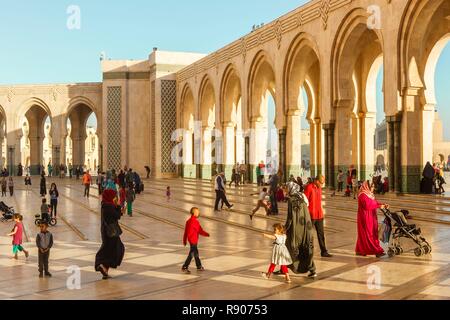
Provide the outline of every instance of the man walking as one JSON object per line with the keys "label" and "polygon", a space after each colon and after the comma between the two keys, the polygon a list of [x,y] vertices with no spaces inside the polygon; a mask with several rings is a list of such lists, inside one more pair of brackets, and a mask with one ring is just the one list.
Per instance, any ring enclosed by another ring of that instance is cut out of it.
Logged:
{"label": "man walking", "polygon": [[321,256],[326,258],[330,258],[333,256],[328,253],[326,246],[324,230],[324,216],[322,204],[322,187],[325,183],[325,178],[323,175],[319,175],[314,181],[306,186],[304,193],[308,199],[309,203],[309,210],[311,217],[312,222],[316,229],[317,234],[320,247],[321,251]]}
{"label": "man walking", "polygon": [[90,186],[92,182],[92,178],[89,172],[89,170],[88,170],[84,173],[82,181],[84,186],[85,186],[84,197],[90,198],[89,197]]}
{"label": "man walking", "polygon": [[224,180],[225,173],[221,172],[215,179],[215,186],[216,198],[214,210],[219,211],[218,207],[220,200],[230,209],[233,207],[228,201],[226,197],[225,185]]}

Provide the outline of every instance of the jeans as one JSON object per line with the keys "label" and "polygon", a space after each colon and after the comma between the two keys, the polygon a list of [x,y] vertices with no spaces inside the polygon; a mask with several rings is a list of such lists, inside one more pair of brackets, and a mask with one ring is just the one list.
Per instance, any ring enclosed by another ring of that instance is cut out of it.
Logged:
{"label": "jeans", "polygon": [[57,208],[58,200],[54,199],[53,198],[50,202],[51,211],[52,215],[52,217],[55,217],[56,219],[57,213]]}
{"label": "jeans", "polygon": [[342,192],[343,190],[343,186],[344,182],[338,182],[338,192]]}
{"label": "jeans", "polygon": [[197,269],[199,269],[203,266],[199,257],[198,247],[197,243],[196,245],[191,244],[190,251],[188,256],[183,266],[183,269],[188,269],[191,263],[193,258],[195,258],[196,265]]}
{"label": "jeans", "polygon": [[275,215],[279,213],[278,208],[278,206],[276,196],[276,191],[272,191],[270,196],[271,206],[271,214],[275,214]]}

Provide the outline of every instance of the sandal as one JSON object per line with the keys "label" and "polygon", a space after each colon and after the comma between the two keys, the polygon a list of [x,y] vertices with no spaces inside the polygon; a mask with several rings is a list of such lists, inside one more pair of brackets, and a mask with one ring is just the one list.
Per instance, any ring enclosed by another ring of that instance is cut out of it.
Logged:
{"label": "sandal", "polygon": [[102,265],[101,265],[97,267],[97,271],[101,273],[102,274],[104,279],[108,277],[108,273],[106,272],[106,268]]}

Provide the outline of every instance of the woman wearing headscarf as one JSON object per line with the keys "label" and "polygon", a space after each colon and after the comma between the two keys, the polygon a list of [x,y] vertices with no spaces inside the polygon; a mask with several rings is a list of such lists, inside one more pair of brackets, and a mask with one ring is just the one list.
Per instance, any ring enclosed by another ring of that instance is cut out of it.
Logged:
{"label": "woman wearing headscarf", "polygon": [[96,256],[95,263],[95,270],[103,275],[104,280],[110,278],[109,273],[110,268],[116,269],[117,267],[121,265],[125,252],[125,248],[120,238],[122,232],[119,225],[119,221],[121,217],[121,209],[118,203],[117,194],[114,190],[108,189],[103,192],[102,198],[101,221],[101,231],[102,245]]}
{"label": "woman wearing headscarf", "polygon": [[287,185],[288,209],[288,215],[285,228],[286,228],[287,240],[286,244],[291,255],[293,263],[290,267],[293,272],[297,274],[303,274],[309,272],[309,278],[317,277],[315,264],[313,260],[314,250],[313,231],[313,227],[310,214],[308,208],[308,202],[307,197],[303,195],[299,186],[293,178]]}
{"label": "woman wearing headscarf", "polygon": [[385,253],[379,242],[379,231],[377,214],[377,210],[389,208],[388,205],[377,202],[373,193],[373,186],[370,186],[368,181],[365,181],[360,189],[358,200],[358,215],[357,219],[358,237],[356,248],[356,255],[363,256],[374,255],[381,258]]}
{"label": "woman wearing headscarf", "polygon": [[41,175],[40,186],[40,193],[41,197],[45,197],[47,193],[46,182],[45,174],[44,171]]}
{"label": "woman wearing headscarf", "polygon": [[429,161],[427,163],[423,171],[423,179],[421,185],[421,192],[425,194],[432,194],[433,192],[433,183],[435,175],[435,170]]}

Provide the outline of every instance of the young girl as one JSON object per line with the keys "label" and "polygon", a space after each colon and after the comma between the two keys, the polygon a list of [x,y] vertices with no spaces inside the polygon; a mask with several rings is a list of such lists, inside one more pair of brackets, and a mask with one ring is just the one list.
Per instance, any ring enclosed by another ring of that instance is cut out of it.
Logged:
{"label": "young girl", "polygon": [[28,258],[29,254],[29,252],[25,250],[22,246],[23,229],[23,225],[22,223],[23,219],[22,215],[18,214],[14,214],[14,220],[16,223],[11,233],[7,234],[7,236],[12,236],[13,238],[12,245],[13,243],[13,255],[14,255],[12,259],[18,259],[18,252],[24,252],[26,258]]}
{"label": "young girl", "polygon": [[168,186],[166,192],[167,201],[170,201],[171,199],[171,191],[170,186]]}
{"label": "young girl", "polygon": [[275,240],[274,245],[272,256],[272,264],[270,265],[268,273],[262,273],[262,275],[265,279],[269,279],[273,273],[277,265],[281,266],[281,272],[285,275],[287,284],[292,282],[289,275],[288,266],[292,264],[293,262],[289,252],[285,244],[287,239],[286,232],[284,226],[280,224],[276,224],[273,226],[274,230],[274,234],[270,235],[264,234],[264,237],[270,239]]}

